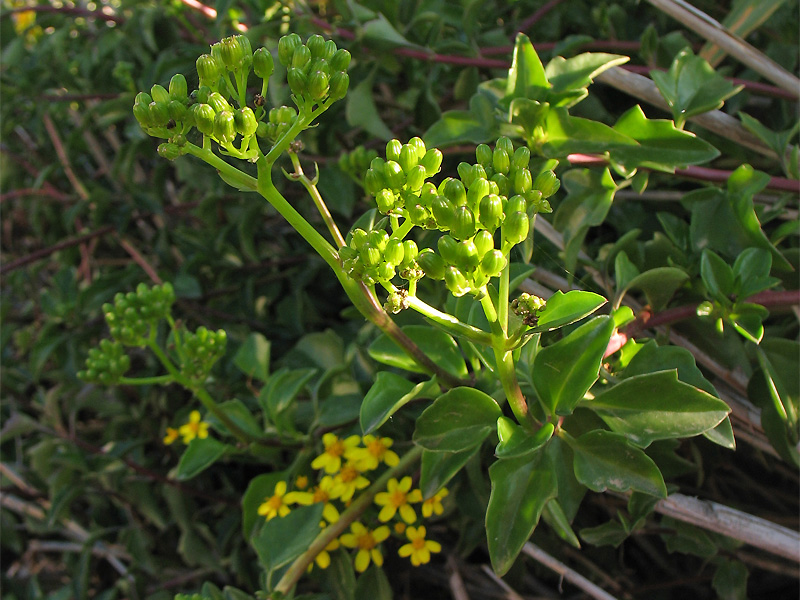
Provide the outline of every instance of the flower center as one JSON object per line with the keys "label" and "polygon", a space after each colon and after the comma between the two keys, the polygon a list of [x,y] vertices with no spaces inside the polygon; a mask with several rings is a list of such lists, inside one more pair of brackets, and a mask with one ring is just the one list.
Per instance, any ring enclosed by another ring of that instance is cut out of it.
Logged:
{"label": "flower center", "polygon": [[343,442],[338,440],[326,448],[325,452],[333,457],[338,457],[342,455],[345,450],[345,446]]}
{"label": "flower center", "polygon": [[283,502],[281,497],[277,495],[273,495],[267,502],[267,504],[271,510],[277,511],[281,506]]}
{"label": "flower center", "polygon": [[358,545],[360,549],[369,550],[373,549],[376,545],[376,542],[371,533],[368,533],[357,537]]}
{"label": "flower center", "polygon": [[339,476],[342,482],[347,483],[354,481],[359,475],[359,471],[351,466],[346,466],[341,469]]}
{"label": "flower center", "polygon": [[425,547],[425,539],[421,537],[414,539],[411,543],[413,547],[417,550],[421,549]]}
{"label": "flower center", "polygon": [[325,502],[329,501],[330,497],[328,492],[317,487],[313,495],[313,503]]}
{"label": "flower center", "polygon": [[385,453],[386,449],[383,443],[379,440],[374,440],[367,445],[368,452],[375,457],[379,458]]}
{"label": "flower center", "polygon": [[390,501],[393,506],[398,507],[405,505],[407,501],[405,493],[399,490],[395,490],[390,497]]}

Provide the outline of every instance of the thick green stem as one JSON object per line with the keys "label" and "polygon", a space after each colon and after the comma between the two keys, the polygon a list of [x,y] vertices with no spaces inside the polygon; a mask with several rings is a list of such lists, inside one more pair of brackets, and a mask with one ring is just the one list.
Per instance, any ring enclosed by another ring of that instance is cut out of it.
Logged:
{"label": "thick green stem", "polygon": [[446,330],[458,336],[461,336],[473,342],[487,346],[492,346],[492,338],[491,334],[483,330],[462,322],[455,317],[447,313],[442,312],[429,305],[415,296],[409,296],[407,299],[409,307],[415,310]]}
{"label": "thick green stem", "polygon": [[516,375],[515,364],[511,351],[505,351],[502,346],[493,346],[496,362],[496,375],[501,382],[507,399],[512,410],[518,422],[532,431],[536,428],[536,421],[530,413],[526,400],[521,390]]}
{"label": "thick green stem", "polygon": [[414,225],[410,220],[406,218],[403,223],[403,224],[393,228],[392,238],[396,238],[402,240],[405,238],[414,226]]}
{"label": "thick green stem", "polygon": [[413,447],[402,457],[397,465],[388,470],[357,498],[350,505],[340,516],[339,520],[322,531],[303,554],[294,561],[273,590],[274,594],[288,594],[317,555],[322,551],[335,539],[370,506],[376,494],[385,490],[389,480],[405,471],[420,458],[423,449],[419,447]]}
{"label": "thick green stem", "polygon": [[315,183],[305,175],[299,160],[297,154],[293,152],[289,152],[290,159],[296,171],[290,177],[299,181],[305,188],[313,200],[318,211],[322,217],[338,248],[342,247],[346,244],[345,240],[337,226]]}
{"label": "thick green stem", "polygon": [[175,378],[171,375],[160,375],[162,376],[142,377],[133,378],[131,377],[121,377],[118,383],[121,385],[165,385],[174,382]]}

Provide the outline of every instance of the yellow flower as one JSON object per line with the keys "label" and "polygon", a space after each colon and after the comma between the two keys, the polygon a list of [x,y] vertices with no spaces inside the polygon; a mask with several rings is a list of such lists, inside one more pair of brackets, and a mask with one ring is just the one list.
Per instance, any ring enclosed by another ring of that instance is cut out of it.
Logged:
{"label": "yellow flower", "polygon": [[325,476],[313,490],[308,492],[294,491],[286,494],[285,501],[288,504],[294,504],[309,505],[317,503],[324,502],[323,516],[330,524],[339,520],[339,513],[335,506],[329,502],[337,497],[334,493],[335,480],[330,476]]}
{"label": "yellow flower", "polygon": [[353,464],[348,462],[334,478],[334,485],[331,490],[332,497],[341,499],[345,504],[351,500],[356,491],[368,487],[370,483]]}
{"label": "yellow flower", "polygon": [[442,498],[446,497],[450,492],[445,488],[443,488],[433,496],[424,501],[422,505],[422,513],[424,518],[429,518],[433,514],[440,515],[443,513]]}
{"label": "yellow flower", "polygon": [[202,421],[199,411],[195,411],[190,412],[189,421],[180,427],[178,430],[179,435],[181,435],[183,439],[183,443],[187,444],[196,438],[204,439],[208,437],[208,433],[209,423]]}
{"label": "yellow flower", "polygon": [[307,476],[301,475],[296,478],[295,483],[295,487],[300,490],[305,490],[308,486],[309,480]]}
{"label": "yellow flower", "polygon": [[406,531],[407,525],[403,521],[399,521],[394,524],[394,528],[395,532],[401,535]]}
{"label": "yellow flower", "polygon": [[169,427],[167,427],[166,434],[163,439],[163,443],[166,445],[170,445],[176,441],[179,436],[179,433],[177,429]]}
{"label": "yellow flower", "polygon": [[349,448],[353,448],[359,444],[360,440],[359,436],[353,435],[341,441],[334,433],[325,433],[322,439],[325,449],[323,453],[315,458],[311,465],[312,468],[317,470],[324,469],[327,473],[332,474],[339,470],[341,466],[342,457]]}
{"label": "yellow flower", "polygon": [[[334,539],[315,557],[314,561],[321,569],[325,569],[330,565],[331,559],[329,552],[337,549],[340,547],[340,543],[339,539]],[[327,525],[323,520],[319,525],[324,529]],[[311,571],[314,563],[311,563],[308,568],[308,571]]]}
{"label": "yellow flower", "polygon": [[410,557],[412,565],[417,566],[428,563],[430,560],[430,552],[437,553],[441,551],[441,546],[438,542],[425,539],[426,529],[423,525],[416,528],[412,526],[407,529],[406,533],[410,543],[401,546],[398,553],[401,557]]}
{"label": "yellow flower", "polygon": [[410,491],[412,480],[410,476],[406,476],[398,483],[396,478],[390,479],[387,485],[387,492],[383,492],[376,494],[375,499],[376,504],[383,507],[380,512],[378,518],[382,522],[387,522],[399,511],[401,518],[407,523],[412,524],[416,519],[416,513],[409,503],[419,502],[423,501],[420,489]]}
{"label": "yellow flower", "polygon": [[349,448],[345,456],[349,459],[356,463],[359,468],[363,472],[376,469],[381,461],[390,467],[397,465],[399,461],[398,455],[393,451],[389,449],[394,442],[389,438],[378,438],[372,435],[367,435],[363,437],[364,447]]}
{"label": "yellow flower", "polygon": [[383,557],[380,550],[377,546],[389,537],[390,533],[388,526],[381,526],[374,530],[369,530],[362,524],[357,521],[351,524],[351,533],[344,534],[339,538],[342,545],[348,548],[359,548],[354,563],[355,570],[361,573],[365,571],[369,565],[371,560],[379,568],[383,563]]}
{"label": "yellow flower", "polygon": [[267,497],[263,503],[258,508],[258,514],[265,517],[267,521],[277,516],[283,517],[291,511],[287,505],[284,497],[287,489],[287,485],[285,481],[279,481],[275,486],[272,497]]}

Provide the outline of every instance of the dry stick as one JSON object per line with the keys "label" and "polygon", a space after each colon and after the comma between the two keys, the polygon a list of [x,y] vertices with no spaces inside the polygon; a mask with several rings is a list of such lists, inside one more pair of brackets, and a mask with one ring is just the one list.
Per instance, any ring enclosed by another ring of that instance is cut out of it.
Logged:
{"label": "dry stick", "polygon": [[557,573],[569,582],[581,589],[584,593],[597,600],[617,600],[616,598],[569,567],[548,554],[538,547],[528,541],[522,548],[522,552]]}
{"label": "dry stick", "polygon": [[508,584],[495,574],[489,566],[484,564],[481,568],[486,575],[497,585],[504,590],[505,593],[504,597],[510,600],[524,600],[522,596],[518,593]]}
{"label": "dry stick", "polygon": [[800,80],[775,62],[740,38],[734,35],[712,18],[681,0],[648,0],[648,2],[696,32],[708,40],[713,42],[737,59],[780,87],[796,95],[800,89]]}
{"label": "dry stick", "polygon": [[[755,136],[744,128],[742,124],[735,118],[718,110],[714,110],[688,119],[693,122],[716,134],[731,140],[741,145],[770,158],[779,158],[775,153]],[[655,84],[648,78],[618,67],[614,67],[597,76],[596,81],[607,84],[643,101],[666,111],[671,112],[666,102],[659,92]]]}
{"label": "dry stick", "polygon": [[83,200],[88,200],[90,196],[86,189],[77,177],[72,169],[70,162],[59,135],[48,113],[44,112],[42,118],[57,155],[68,179],[78,195]]}
{"label": "dry stick", "polygon": [[447,565],[450,571],[450,575],[448,579],[450,590],[454,600],[470,600],[463,580],[460,573],[457,561],[451,553],[447,559]]}
{"label": "dry stick", "polygon": [[800,535],[796,532],[766,520],[720,504],[678,494],[672,494],[668,498],[660,500],[655,507],[655,511],[668,516],[741,541],[790,560],[800,563]]}
{"label": "dry stick", "polygon": [[155,284],[161,285],[163,282],[152,265],[150,265],[141,253],[137,250],[133,244],[127,241],[118,234],[116,236],[119,243],[148,276]]}
{"label": "dry stick", "polygon": [[69,240],[65,240],[52,246],[38,250],[18,259],[0,266],[0,275],[4,275],[10,272],[38,261],[58,251],[77,245],[81,244],[96,237],[106,235],[114,230],[114,226],[110,225],[101,228],[93,232],[88,233]]}

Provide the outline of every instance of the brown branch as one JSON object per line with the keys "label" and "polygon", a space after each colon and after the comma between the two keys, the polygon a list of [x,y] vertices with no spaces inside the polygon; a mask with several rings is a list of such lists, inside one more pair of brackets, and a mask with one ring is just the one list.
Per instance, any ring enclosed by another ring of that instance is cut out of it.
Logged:
{"label": "brown branch", "polygon": [[114,226],[108,225],[95,231],[67,240],[58,243],[48,247],[35,251],[28,255],[0,266],[0,275],[5,275],[10,272],[38,261],[58,251],[74,246],[78,245],[94,238],[108,234],[114,230]]}
{"label": "brown branch", "polygon": [[72,200],[72,197],[59,191],[56,189],[51,189],[23,188],[25,189],[12,190],[8,192],[0,194],[0,202],[20,197],[33,196],[50,197],[62,202],[68,202]]}
{"label": "brown branch", "polygon": [[42,118],[44,124],[63,169],[68,179],[78,195],[84,200],[88,200],[90,197],[86,189],[77,177],[72,169],[69,158],[61,140],[57,130],[48,113],[44,112]]}
{"label": "brown branch", "polygon": [[545,16],[549,12],[565,0],[551,0],[542,6],[520,24],[516,32],[512,35],[512,39],[516,38],[516,33],[524,33],[531,27]]}

